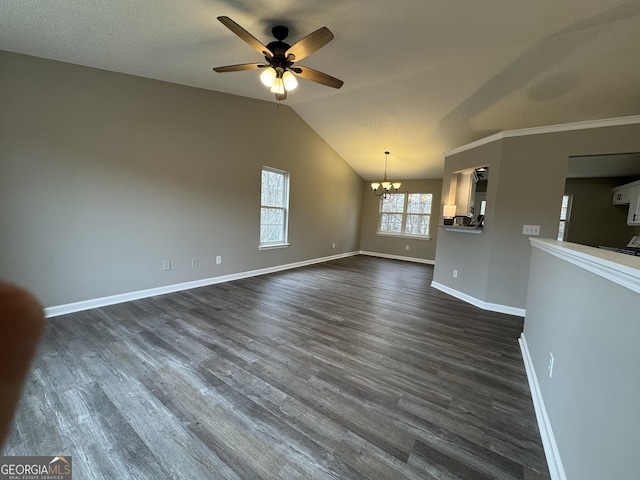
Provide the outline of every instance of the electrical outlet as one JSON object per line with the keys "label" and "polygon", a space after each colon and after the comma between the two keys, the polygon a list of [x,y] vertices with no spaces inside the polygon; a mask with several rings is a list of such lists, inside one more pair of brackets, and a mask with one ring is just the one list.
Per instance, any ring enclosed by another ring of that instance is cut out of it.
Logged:
{"label": "electrical outlet", "polygon": [[407,252],[410,248],[410,246],[408,245],[407,246],[406,244],[405,249]]}
{"label": "electrical outlet", "polygon": [[540,233],[540,226],[538,225],[525,225],[524,224],[522,233],[523,235],[527,235],[538,236]]}
{"label": "electrical outlet", "polygon": [[222,262],[222,257],[220,256],[216,256],[216,264],[221,264]]}
{"label": "electrical outlet", "polygon": [[164,260],[162,264],[162,267],[163,271],[170,271],[171,269],[171,262],[168,260]]}
{"label": "electrical outlet", "polygon": [[336,244],[334,241],[332,244],[332,248],[335,249],[336,245]]}
{"label": "electrical outlet", "polygon": [[459,270],[455,269],[453,271],[453,278],[457,278],[458,276],[458,271]]}
{"label": "electrical outlet", "polygon": [[197,258],[193,258],[192,261],[192,268],[198,268],[199,266],[199,259]]}
{"label": "electrical outlet", "polygon": [[549,356],[548,364],[549,378],[553,377],[552,376],[554,363],[554,357],[552,353],[550,351]]}

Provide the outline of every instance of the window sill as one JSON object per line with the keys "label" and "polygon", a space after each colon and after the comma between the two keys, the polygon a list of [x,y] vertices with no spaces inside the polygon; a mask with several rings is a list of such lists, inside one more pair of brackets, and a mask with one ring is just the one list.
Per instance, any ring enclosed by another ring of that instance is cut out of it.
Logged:
{"label": "window sill", "polygon": [[408,239],[421,240],[429,240],[432,238],[428,236],[423,236],[404,234],[395,233],[383,232],[376,232],[374,233],[378,236],[391,237]]}
{"label": "window sill", "polygon": [[291,244],[289,243],[279,243],[277,244],[271,244],[259,245],[259,250],[267,250],[283,248],[287,248]]}

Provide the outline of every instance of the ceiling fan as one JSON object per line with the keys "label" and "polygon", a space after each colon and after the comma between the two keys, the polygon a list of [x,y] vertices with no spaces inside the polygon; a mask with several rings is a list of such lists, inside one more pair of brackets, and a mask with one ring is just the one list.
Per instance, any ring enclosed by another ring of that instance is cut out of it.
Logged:
{"label": "ceiling fan", "polygon": [[270,88],[277,100],[286,100],[287,92],[297,87],[296,76],[324,85],[338,89],[343,85],[343,81],[313,69],[293,64],[310,55],[325,45],[335,37],[328,28],[323,27],[313,32],[291,46],[283,41],[288,37],[288,28],[284,26],[276,26],[272,28],[272,34],[277,39],[265,46],[246,30],[228,17],[220,16],[218,20],[244,41],[265,57],[266,62],[238,64],[212,68],[217,72],[229,72],[259,69],[264,69],[260,77],[263,84]]}

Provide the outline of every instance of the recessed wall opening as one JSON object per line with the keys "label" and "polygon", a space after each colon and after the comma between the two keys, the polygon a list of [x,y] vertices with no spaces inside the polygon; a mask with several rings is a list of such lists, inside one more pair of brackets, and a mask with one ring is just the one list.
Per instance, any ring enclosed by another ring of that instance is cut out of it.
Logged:
{"label": "recessed wall opening", "polygon": [[487,187],[489,176],[489,165],[484,165],[453,172],[451,176],[448,202],[445,206],[445,211],[444,215],[445,219],[452,216],[454,217],[454,224],[467,226],[470,225],[484,226],[484,218],[487,202]]}
{"label": "recessed wall opening", "polygon": [[632,226],[627,223],[629,203],[614,203],[614,188],[630,184],[640,179],[640,152],[571,156],[568,161],[564,193],[570,197],[570,211],[563,225],[561,217],[561,205],[558,205],[559,225],[565,228],[564,241],[596,247],[622,248],[628,244],[633,236],[640,235],[640,226]]}

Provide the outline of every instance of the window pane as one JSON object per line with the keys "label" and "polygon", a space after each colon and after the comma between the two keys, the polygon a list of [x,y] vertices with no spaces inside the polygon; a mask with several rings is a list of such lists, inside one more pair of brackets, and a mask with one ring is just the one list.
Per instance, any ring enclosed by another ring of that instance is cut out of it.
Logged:
{"label": "window pane", "polygon": [[429,215],[408,215],[405,229],[405,233],[410,234],[417,235],[421,235],[428,236],[429,232]]}
{"label": "window pane", "polygon": [[558,233],[557,240],[562,241],[564,240],[564,236],[565,222],[566,221],[562,220],[559,223],[559,228]]}
{"label": "window pane", "polygon": [[285,192],[285,176],[279,173],[263,170],[262,175],[261,205],[266,206],[273,206],[282,207],[284,206]]}
{"label": "window pane", "polygon": [[566,240],[567,230],[567,222],[569,214],[570,195],[563,195],[562,199],[562,203],[561,207],[559,227],[557,239],[562,241]]}
{"label": "window pane", "polygon": [[566,220],[567,218],[568,208],[569,196],[567,195],[563,195],[562,202],[560,218],[562,220]]}
{"label": "window pane", "polygon": [[260,242],[280,242],[284,241],[284,209],[262,207],[261,210],[260,235]]}
{"label": "window pane", "polygon": [[381,216],[380,232],[392,232],[401,233],[402,221],[402,214],[391,214],[383,213]]}
{"label": "window pane", "polygon": [[407,213],[415,213],[428,214],[431,212],[431,208],[432,194],[410,193],[408,196],[408,200]]}
{"label": "window pane", "polygon": [[404,198],[405,194],[390,194],[387,199],[383,199],[381,209],[382,212],[391,212],[400,213],[404,212]]}
{"label": "window pane", "polygon": [[288,198],[289,180],[289,173],[264,167],[262,168],[260,230],[260,244],[286,243],[287,237]]}

